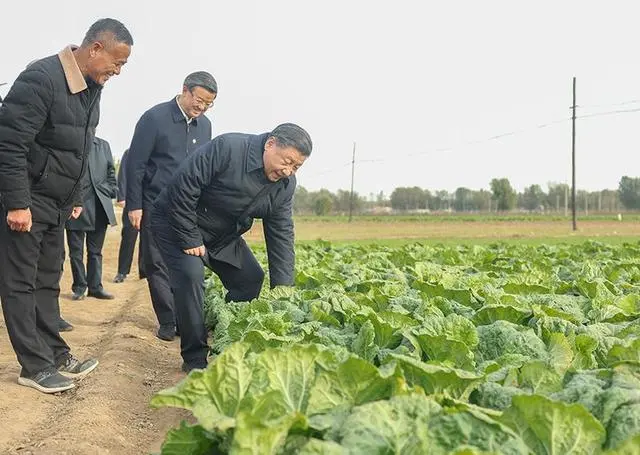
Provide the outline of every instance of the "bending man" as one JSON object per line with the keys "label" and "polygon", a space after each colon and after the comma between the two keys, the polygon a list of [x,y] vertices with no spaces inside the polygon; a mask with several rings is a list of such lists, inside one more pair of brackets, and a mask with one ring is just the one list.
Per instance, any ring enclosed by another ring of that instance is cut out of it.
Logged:
{"label": "bending man", "polygon": [[258,135],[232,133],[219,136],[200,148],[187,159],[170,185],[162,191],[156,200],[151,223],[153,232],[168,269],[181,336],[181,352],[183,359],[182,371],[206,367],[208,350],[206,329],[203,314],[204,288],[204,264],[218,275],[228,292],[226,296],[227,301],[248,301],[259,296],[264,277],[263,271],[241,235],[250,229],[254,218],[262,218],[267,249],[271,287],[294,284],[294,229],[292,215],[292,203],[296,185],[295,174],[311,153],[312,143],[307,132],[295,124],[282,124],[271,132]]}

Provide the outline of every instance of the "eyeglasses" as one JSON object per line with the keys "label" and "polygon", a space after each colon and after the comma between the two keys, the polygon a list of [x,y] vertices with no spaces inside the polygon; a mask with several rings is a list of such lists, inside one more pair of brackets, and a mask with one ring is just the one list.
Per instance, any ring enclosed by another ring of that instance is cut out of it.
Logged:
{"label": "eyeglasses", "polygon": [[215,103],[213,101],[209,103],[193,93],[193,91],[190,91],[191,94],[194,101],[198,106],[202,106],[204,109],[208,109],[212,107]]}

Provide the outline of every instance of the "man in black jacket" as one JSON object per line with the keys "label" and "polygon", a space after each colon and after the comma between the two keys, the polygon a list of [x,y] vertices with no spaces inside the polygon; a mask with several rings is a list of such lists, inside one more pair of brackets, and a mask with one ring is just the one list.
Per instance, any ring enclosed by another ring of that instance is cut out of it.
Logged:
{"label": "man in black jacket", "polygon": [[60,278],[64,253],[64,224],[69,217],[77,218],[82,210],[82,184],[89,148],[92,144],[98,122],[101,88],[109,78],[120,73],[130,54],[133,41],[129,32],[123,24],[113,19],[101,19],[90,27],[81,45],[67,47],[58,54],[33,62],[19,75],[0,108],[0,185],[2,221],[0,225],[0,295],[7,331],[21,367],[18,383],[49,394],[74,388],[73,378],[84,377],[97,366],[97,360],[80,361],[70,354],[70,349],[58,331]]}
{"label": "man in black jacket", "polygon": [[173,297],[169,283],[166,266],[158,249],[150,227],[152,203],[160,192],[172,179],[176,170],[186,157],[198,147],[211,139],[211,123],[204,113],[213,105],[218,89],[215,79],[208,72],[200,71],[188,75],[183,84],[182,93],[167,102],[155,106],[143,114],[136,126],[129,151],[127,169],[127,183],[126,206],[130,220],[133,226],[140,231],[140,246],[142,250],[144,271],[146,275],[154,310],[159,323],[157,337],[166,341],[174,340],[176,332],[176,326]]}
{"label": "man in black jacket", "polygon": [[[127,187],[126,180],[126,169],[128,165],[128,154],[129,150],[126,149],[120,161],[117,179],[117,204],[123,209],[122,216],[122,221],[121,238],[118,257],[118,270],[113,283],[120,283],[125,280],[130,271],[136,242],[138,237],[138,230],[134,228],[129,219],[126,204],[126,191]],[[140,280],[146,277],[143,270],[142,262],[142,258],[139,248],[138,255],[138,273]]]}
{"label": "man in black jacket", "polygon": [[[102,279],[102,251],[108,225],[117,225],[113,204],[113,200],[116,196],[116,187],[115,168],[110,147],[107,141],[95,136],[88,158],[88,169],[85,175],[83,211],[77,219],[69,219],[66,223],[66,231],[73,279],[72,288],[72,300],[80,300],[84,299],[87,288],[89,297],[108,300],[113,299],[113,295],[104,290]],[[87,261],[86,268],[83,260],[85,240],[87,248]]]}
{"label": "man in black jacket", "polygon": [[307,131],[294,124],[282,124],[271,132],[259,135],[232,133],[219,136],[193,153],[177,172],[174,181],[156,198],[152,220],[152,229],[168,269],[175,302],[178,323],[181,333],[181,351],[184,371],[207,367],[207,334],[203,314],[205,264],[218,275],[228,292],[226,296],[227,301],[248,301],[259,296],[265,274],[241,235],[250,229],[254,218],[262,218],[267,249],[271,287],[294,284],[294,233],[292,215],[292,202],[296,184],[295,173],[311,153],[312,143]]}

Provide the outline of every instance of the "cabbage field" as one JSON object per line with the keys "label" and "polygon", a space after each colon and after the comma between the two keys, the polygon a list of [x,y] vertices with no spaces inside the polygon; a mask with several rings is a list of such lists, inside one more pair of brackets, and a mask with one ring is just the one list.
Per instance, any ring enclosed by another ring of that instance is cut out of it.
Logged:
{"label": "cabbage field", "polygon": [[225,303],[218,279],[208,279],[206,312],[213,336],[213,354],[209,369],[194,371],[177,386],[157,393],[151,405],[186,408],[194,418],[168,433],[161,454],[463,454],[639,454],[640,446],[640,243],[611,246],[591,241],[580,245],[537,246],[505,245],[444,247],[413,244],[400,247],[368,246],[335,246],[322,242],[297,247],[297,287],[265,290],[259,299],[249,303]]}

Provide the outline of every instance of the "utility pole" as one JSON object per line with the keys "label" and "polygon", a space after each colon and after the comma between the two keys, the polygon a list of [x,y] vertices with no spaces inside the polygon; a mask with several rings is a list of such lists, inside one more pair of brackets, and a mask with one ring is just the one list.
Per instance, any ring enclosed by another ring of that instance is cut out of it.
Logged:
{"label": "utility pole", "polygon": [[352,220],[353,205],[354,189],[354,180],[355,164],[355,160],[356,144],[354,141],[353,145],[352,162],[351,185],[350,197],[349,208],[349,216],[348,221],[351,222]]}
{"label": "utility pole", "polygon": [[572,116],[572,212],[573,230],[576,231],[577,229],[577,218],[576,195],[576,170],[575,147],[576,131],[575,127],[576,115],[576,77],[573,77],[573,93]]}

